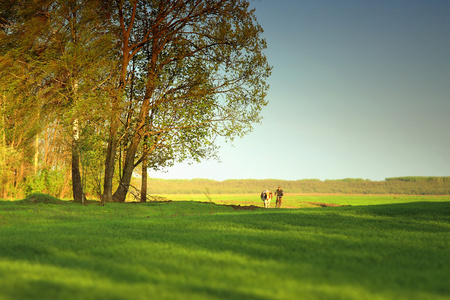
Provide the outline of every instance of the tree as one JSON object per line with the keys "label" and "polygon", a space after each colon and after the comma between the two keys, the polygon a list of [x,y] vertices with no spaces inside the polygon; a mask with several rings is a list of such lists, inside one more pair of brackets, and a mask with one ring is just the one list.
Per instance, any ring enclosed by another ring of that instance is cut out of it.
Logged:
{"label": "tree", "polygon": [[[263,30],[256,22],[254,11],[250,10],[248,1],[242,0],[153,0],[117,1],[117,14],[121,30],[121,64],[118,85],[118,96],[111,99],[109,141],[105,166],[105,177],[103,201],[125,201],[132,174],[137,165],[148,158],[154,162],[154,168],[188,158],[199,159],[215,154],[214,140],[219,135],[232,139],[236,136],[242,136],[252,129],[252,124],[260,120],[259,112],[266,103],[265,98],[268,87],[265,81],[271,70],[262,51],[267,46],[260,36]],[[120,139],[125,153],[118,188],[112,196],[113,160]],[[145,150],[138,156],[145,135]],[[124,126],[119,137],[121,119]],[[131,68],[133,59],[138,67]]]}
{"label": "tree", "polygon": [[[68,132],[71,126],[71,150],[73,195],[75,202],[83,202],[84,197],[80,169],[80,137],[82,120],[96,118],[102,110],[101,87],[112,75],[110,70],[115,70],[114,63],[114,25],[110,23],[111,11],[107,1],[97,0],[72,0],[68,1],[50,0],[35,1],[20,0],[1,7],[0,16],[7,16],[2,19],[2,34],[0,60],[3,76],[10,78],[8,88],[11,97],[19,95],[33,95],[35,101],[26,101],[27,104],[33,103],[38,116],[47,121],[58,120]],[[15,119],[28,121],[37,118],[32,114],[24,113]]]}

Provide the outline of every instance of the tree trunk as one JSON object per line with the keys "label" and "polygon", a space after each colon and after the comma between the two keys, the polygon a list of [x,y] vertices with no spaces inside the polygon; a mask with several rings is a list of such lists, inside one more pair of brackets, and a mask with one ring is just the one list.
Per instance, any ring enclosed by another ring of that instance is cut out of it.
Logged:
{"label": "tree trunk", "polygon": [[[117,148],[117,135],[120,123],[119,120],[119,98],[124,88],[127,74],[127,67],[130,60],[128,53],[129,51],[128,44],[127,42],[130,34],[125,32],[124,41],[127,41],[123,46],[122,71],[119,85],[117,95],[113,99],[112,108],[110,118],[110,128],[108,144],[105,162],[105,169],[103,189],[103,194],[101,200],[101,204],[104,205],[109,202],[115,201],[112,194],[113,183],[115,164],[115,159]],[[136,5],[136,1],[134,5]]]}
{"label": "tree trunk", "polygon": [[148,161],[147,156],[148,149],[147,140],[147,136],[148,135],[144,136],[143,154],[142,165],[142,171],[141,190],[141,197],[140,202],[146,202],[147,198],[147,175],[148,177],[147,170],[147,165]]}
{"label": "tree trunk", "polygon": [[5,125],[4,118],[5,120],[5,115],[3,112],[3,104],[5,100],[5,98],[3,95],[0,99],[0,111],[2,115],[1,117],[0,132],[1,133],[0,144],[0,187],[2,198],[6,199],[7,190],[6,185],[7,181],[6,176],[7,173],[6,168],[6,140]]}
{"label": "tree trunk", "polygon": [[73,198],[75,203],[79,203],[84,205],[84,197],[82,184],[80,170],[80,160],[79,137],[79,128],[78,119],[75,119],[73,123],[73,131],[72,154],[72,182]]}
{"label": "tree trunk", "polygon": [[105,168],[103,189],[103,193],[101,201],[101,204],[104,205],[109,202],[113,201],[112,195],[113,179],[114,175],[115,159],[117,144],[117,138],[118,125],[116,122],[112,122],[110,126],[110,131],[107,152],[105,162]]}
{"label": "tree trunk", "polygon": [[67,170],[65,175],[64,178],[64,183],[59,195],[59,199],[60,197],[61,199],[66,197],[66,193],[68,193],[69,183],[69,174],[71,171],[72,170]]}
{"label": "tree trunk", "polygon": [[135,156],[139,145],[140,139],[139,134],[135,134],[132,142],[127,150],[122,176],[117,189],[113,196],[113,200],[119,202],[125,202],[131,179],[135,167],[134,164]]}
{"label": "tree trunk", "polygon": [[[127,149],[126,156],[123,168],[122,178],[120,180],[119,185],[116,191],[113,196],[113,200],[120,202],[125,202],[131,179],[135,166],[135,159],[136,155],[143,133],[144,128],[146,121],[150,108],[150,97],[153,93],[154,90],[153,85],[153,81],[150,81],[146,88],[146,92],[137,121],[131,143]],[[154,76],[148,76],[153,79]]]}
{"label": "tree trunk", "polygon": [[39,141],[38,134],[36,134],[35,141],[35,146],[34,163],[34,174],[36,175],[38,170],[39,154]]}
{"label": "tree trunk", "polygon": [[125,202],[126,197],[131,180],[132,174],[134,170],[135,166],[135,159],[138,148],[143,134],[142,133],[146,120],[147,115],[148,117],[150,106],[150,96],[153,92],[153,87],[150,83],[147,88],[146,95],[143,102],[139,115],[131,143],[128,148],[126,154],[123,170],[122,177],[120,181],[117,189],[113,196],[113,200],[120,202]]}
{"label": "tree trunk", "polygon": [[142,168],[143,166],[142,174],[142,178],[141,193],[141,197],[140,202],[145,203],[147,199],[147,170],[146,165],[144,168],[144,162],[146,159],[145,157],[143,163]]}

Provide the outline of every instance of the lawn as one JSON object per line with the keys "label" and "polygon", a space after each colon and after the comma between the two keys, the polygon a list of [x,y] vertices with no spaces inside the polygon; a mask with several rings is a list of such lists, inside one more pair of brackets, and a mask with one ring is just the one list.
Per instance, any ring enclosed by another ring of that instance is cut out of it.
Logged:
{"label": "lawn", "polygon": [[[291,196],[291,206],[300,205],[294,201],[322,202],[352,205],[339,207],[310,207],[298,209],[264,209],[244,210],[210,203],[204,194],[202,199],[180,199],[165,203],[88,205],[84,207],[67,202],[54,200],[47,204],[30,201],[0,201],[0,299],[242,299],[450,299],[449,275],[450,198],[426,197],[416,198],[386,196],[385,202],[380,198],[344,196]],[[228,201],[242,201],[242,205],[255,201],[253,195],[240,195]],[[218,195],[209,195],[212,202],[226,201]]]}

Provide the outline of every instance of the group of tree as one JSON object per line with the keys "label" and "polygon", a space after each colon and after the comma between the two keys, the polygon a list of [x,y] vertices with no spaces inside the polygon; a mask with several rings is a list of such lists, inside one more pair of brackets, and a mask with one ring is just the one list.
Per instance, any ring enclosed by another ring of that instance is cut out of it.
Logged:
{"label": "group of tree", "polygon": [[[231,139],[242,136],[251,131],[253,124],[260,121],[260,110],[266,105],[267,79],[271,71],[263,51],[266,45],[261,28],[247,0],[5,0],[0,3],[0,147],[0,198],[19,198],[30,192],[47,192],[62,197],[73,196],[74,201],[83,203],[86,193],[101,198],[103,203],[111,201],[125,202],[133,173],[140,173],[147,180],[147,169],[160,169],[185,160],[197,160],[218,155],[214,140],[219,136]],[[147,184],[143,182],[141,194],[144,202]]]}
{"label": "group of tree", "polygon": [[[394,178],[387,178],[383,181],[373,181],[365,179],[351,178],[336,180],[326,180],[322,181],[318,179],[289,180],[267,179],[262,180],[252,179],[238,179],[219,181],[204,179],[181,180],[177,179],[168,180],[160,179],[152,179],[149,187],[153,193],[161,195],[168,194],[201,194],[205,193],[218,194],[248,194],[253,193],[257,195],[264,189],[268,189],[275,190],[280,185],[286,193],[315,194],[393,194],[416,195],[450,195],[450,177],[398,177]],[[139,187],[141,183],[141,178],[133,178],[133,185]],[[412,178],[416,180],[409,180]]]}

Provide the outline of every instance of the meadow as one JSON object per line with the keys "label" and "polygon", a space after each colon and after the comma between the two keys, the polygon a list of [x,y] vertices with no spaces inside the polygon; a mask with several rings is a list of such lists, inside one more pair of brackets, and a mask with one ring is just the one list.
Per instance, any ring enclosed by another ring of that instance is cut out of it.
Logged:
{"label": "meadow", "polygon": [[[365,195],[376,194],[380,195],[389,194],[418,195],[450,195],[450,177],[397,177],[393,178],[387,178],[383,181],[374,181],[355,178],[349,178],[337,180],[326,180],[322,181],[317,179],[288,180],[272,179],[233,179],[221,181],[217,181],[208,179],[162,179],[148,178],[147,190],[153,194],[202,194],[206,192],[213,194],[246,194],[259,193],[266,188],[274,190],[280,185],[286,192],[302,194],[367,194]],[[138,188],[141,186],[141,178],[133,178],[132,185]]]}
{"label": "meadow", "polygon": [[[237,209],[250,205],[262,207],[254,195],[200,195],[163,195],[172,202],[131,203],[123,204],[111,203],[103,207],[92,201],[86,207],[43,195],[35,195],[21,201],[0,201],[0,299],[239,299],[450,299],[449,275],[450,197],[446,196],[287,195],[284,202],[286,209]],[[322,207],[317,203],[331,203],[351,206]],[[234,207],[220,204],[234,204]]]}

